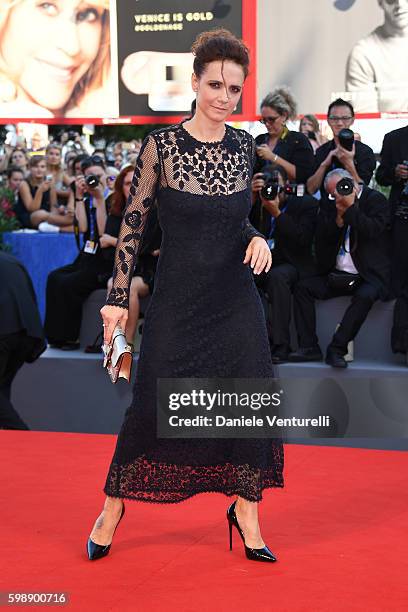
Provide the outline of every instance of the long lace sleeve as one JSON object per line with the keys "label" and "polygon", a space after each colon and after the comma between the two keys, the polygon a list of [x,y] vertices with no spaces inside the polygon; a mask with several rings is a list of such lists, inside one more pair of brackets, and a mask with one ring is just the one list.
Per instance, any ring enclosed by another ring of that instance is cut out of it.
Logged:
{"label": "long lace sleeve", "polygon": [[121,226],[116,250],[113,277],[113,285],[107,300],[106,304],[122,307],[127,309],[129,305],[129,289],[135,263],[146,222],[148,211],[154,201],[160,172],[160,165],[156,141],[150,134],[144,141],[137,160],[128,201]]}
{"label": "long lace sleeve", "polygon": [[243,223],[242,231],[243,239],[246,245],[248,245],[253,238],[256,237],[260,237],[265,239],[265,236],[254,227],[250,222],[248,218],[246,218]]}
{"label": "long lace sleeve", "polygon": [[[257,237],[265,238],[265,236],[256,229],[250,222],[247,217],[243,223],[242,232],[243,240],[246,245],[248,245],[252,239],[252,238]],[[249,158],[249,176],[251,181],[253,174],[253,170],[255,166],[256,160],[256,144],[254,138],[248,134],[248,138],[249,140],[248,144]]]}

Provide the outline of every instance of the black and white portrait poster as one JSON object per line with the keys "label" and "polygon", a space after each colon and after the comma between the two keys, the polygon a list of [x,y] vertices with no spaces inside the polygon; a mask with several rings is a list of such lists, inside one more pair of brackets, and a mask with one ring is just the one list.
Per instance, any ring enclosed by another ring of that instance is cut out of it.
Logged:
{"label": "black and white portrait poster", "polygon": [[300,113],[324,114],[330,101],[340,96],[351,101],[357,114],[408,111],[408,72],[405,67],[408,57],[408,0],[315,0],[307,2],[303,0],[258,0],[257,34],[258,38],[258,103],[266,93],[278,85],[285,84],[291,88],[297,100]]}

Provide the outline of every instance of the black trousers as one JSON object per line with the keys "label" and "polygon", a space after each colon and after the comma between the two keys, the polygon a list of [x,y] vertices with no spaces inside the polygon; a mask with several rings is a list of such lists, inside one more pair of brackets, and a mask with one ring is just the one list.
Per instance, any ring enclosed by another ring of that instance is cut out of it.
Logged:
{"label": "black trousers", "polygon": [[[347,292],[334,291],[328,284],[327,276],[319,276],[306,279],[297,283],[294,292],[294,314],[298,337],[299,346],[303,348],[316,346],[318,342],[316,331],[315,299],[326,300],[342,295],[348,295]],[[351,298],[351,302],[345,313],[338,329],[335,333],[330,344],[330,348],[343,355],[347,353],[347,343],[354,339],[367,316],[373,304],[379,297],[379,289],[366,282],[362,282],[354,291]]]}
{"label": "black trousers", "polygon": [[104,267],[98,269],[97,263],[81,255],[73,263],[58,269],[50,273],[47,280],[46,297],[46,313],[44,327],[46,337],[50,343],[58,343],[77,340],[79,336],[82,314],[82,307],[85,300],[94,290],[106,287],[111,270]]}
{"label": "black trousers", "polygon": [[23,421],[14,408],[10,400],[12,383],[18,371],[24,363],[27,355],[30,351],[33,343],[32,339],[28,338],[24,332],[19,332],[10,335],[0,336],[0,429],[29,430],[27,424]]}
{"label": "black trousers", "polygon": [[292,305],[292,295],[293,289],[299,277],[297,270],[294,266],[288,263],[283,263],[271,268],[267,274],[261,280],[262,287],[267,294],[271,308],[268,314],[268,330],[272,344],[283,344],[290,345],[290,325]]}
{"label": "black trousers", "polygon": [[392,234],[393,249],[392,270],[392,280],[393,290],[397,298],[394,309],[393,324],[391,335],[392,351],[406,353],[408,350],[408,250],[407,246],[408,242],[408,221],[399,217],[395,217],[394,220]]}

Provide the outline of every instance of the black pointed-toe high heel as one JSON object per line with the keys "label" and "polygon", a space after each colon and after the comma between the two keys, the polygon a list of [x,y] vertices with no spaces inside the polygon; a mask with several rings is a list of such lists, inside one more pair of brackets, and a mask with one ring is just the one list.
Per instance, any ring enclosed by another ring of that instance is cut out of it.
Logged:
{"label": "black pointed-toe high heel", "polygon": [[[87,551],[89,560],[96,560],[105,557],[109,552],[112,544],[106,545],[99,545],[92,541],[89,536],[87,543]],[[122,511],[118,522],[113,533],[112,538],[113,539],[114,534],[125,512],[125,506],[123,502]]]}
{"label": "black pointed-toe high heel", "polygon": [[245,538],[242,530],[239,525],[236,515],[235,510],[236,500],[230,506],[227,511],[227,518],[229,527],[230,549],[232,551],[232,527],[235,526],[244,544],[245,551],[247,559],[266,562],[276,562],[277,558],[273,554],[267,546],[257,549],[251,548],[246,546],[245,542]]}

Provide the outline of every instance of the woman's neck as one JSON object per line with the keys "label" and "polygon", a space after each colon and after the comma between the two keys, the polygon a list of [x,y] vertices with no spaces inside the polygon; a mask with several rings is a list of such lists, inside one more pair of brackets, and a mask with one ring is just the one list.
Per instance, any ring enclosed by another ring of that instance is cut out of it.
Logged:
{"label": "woman's neck", "polygon": [[197,111],[193,118],[183,123],[187,126],[187,130],[198,140],[209,142],[213,141],[217,142],[223,139],[226,129],[224,121],[214,121],[209,119],[197,109]]}
{"label": "woman's neck", "polygon": [[283,132],[283,127],[282,130],[277,134],[270,135],[268,132],[268,140],[269,144],[271,144],[275,145],[280,138]]}

